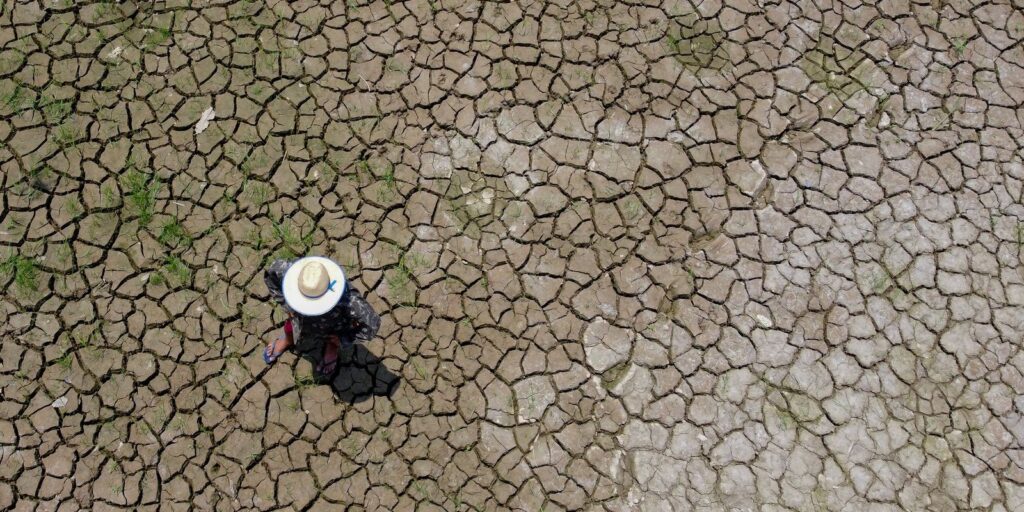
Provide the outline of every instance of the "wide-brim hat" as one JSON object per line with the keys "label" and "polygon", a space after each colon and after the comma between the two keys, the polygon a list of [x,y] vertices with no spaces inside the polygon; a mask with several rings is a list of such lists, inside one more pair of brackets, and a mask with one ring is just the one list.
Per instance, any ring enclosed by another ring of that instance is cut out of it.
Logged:
{"label": "wide-brim hat", "polygon": [[282,289],[285,300],[290,309],[303,316],[319,316],[331,310],[339,301],[344,294],[346,283],[344,272],[339,265],[327,258],[315,256],[298,259],[287,270],[282,281]]}

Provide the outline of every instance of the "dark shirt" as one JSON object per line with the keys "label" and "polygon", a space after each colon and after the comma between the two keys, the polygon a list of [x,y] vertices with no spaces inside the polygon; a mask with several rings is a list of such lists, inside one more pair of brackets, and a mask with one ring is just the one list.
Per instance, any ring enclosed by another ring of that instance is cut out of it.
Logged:
{"label": "dark shirt", "polygon": [[344,341],[353,340],[363,342],[371,340],[376,334],[380,326],[380,318],[358,291],[353,288],[351,283],[347,281],[344,294],[335,307],[320,316],[304,316],[296,313],[288,307],[281,287],[284,275],[294,260],[274,260],[265,272],[264,279],[271,296],[284,306],[298,321],[299,332],[296,336],[302,335],[317,337],[337,335]]}

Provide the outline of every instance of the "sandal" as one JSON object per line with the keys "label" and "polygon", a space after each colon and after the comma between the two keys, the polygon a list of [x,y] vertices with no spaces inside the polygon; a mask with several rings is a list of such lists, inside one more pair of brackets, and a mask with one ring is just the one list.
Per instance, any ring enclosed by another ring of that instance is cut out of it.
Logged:
{"label": "sandal", "polygon": [[279,338],[266,346],[263,354],[263,358],[266,364],[273,364],[288,348],[287,346],[279,351],[275,350],[281,342],[286,342],[285,338]]}
{"label": "sandal", "polygon": [[[333,337],[326,344],[325,342],[321,360],[317,365],[315,370],[321,379],[327,379],[331,377],[337,368],[337,366],[340,350],[340,339]],[[328,359],[328,348],[332,343],[336,346],[335,350],[332,358]]]}

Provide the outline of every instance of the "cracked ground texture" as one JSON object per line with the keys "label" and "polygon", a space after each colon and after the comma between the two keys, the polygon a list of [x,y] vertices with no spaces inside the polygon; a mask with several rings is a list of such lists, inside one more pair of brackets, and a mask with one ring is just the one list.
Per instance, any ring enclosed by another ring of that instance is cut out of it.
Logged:
{"label": "cracked ground texture", "polygon": [[[1024,505],[1024,205],[1024,68],[1024,3],[1008,1],[521,1],[133,1],[4,0],[0,28],[0,510],[929,510],[1021,510]],[[278,332],[284,313],[269,301],[261,271],[274,258],[313,253],[334,257],[383,318],[377,339],[343,353],[339,375],[330,385],[312,382],[309,357],[289,354],[268,368],[259,353]]]}

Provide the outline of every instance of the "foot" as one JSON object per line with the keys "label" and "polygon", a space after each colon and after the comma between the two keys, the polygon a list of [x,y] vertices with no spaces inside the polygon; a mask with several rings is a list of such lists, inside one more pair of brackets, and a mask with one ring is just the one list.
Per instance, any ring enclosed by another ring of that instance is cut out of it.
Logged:
{"label": "foot", "polygon": [[317,374],[323,379],[327,379],[331,377],[337,368],[338,356],[340,348],[340,339],[336,336],[332,336],[325,342],[321,360],[316,369]]}
{"label": "foot", "polygon": [[280,338],[266,346],[263,355],[264,361],[268,364],[273,364],[290,346],[290,345],[285,338]]}

